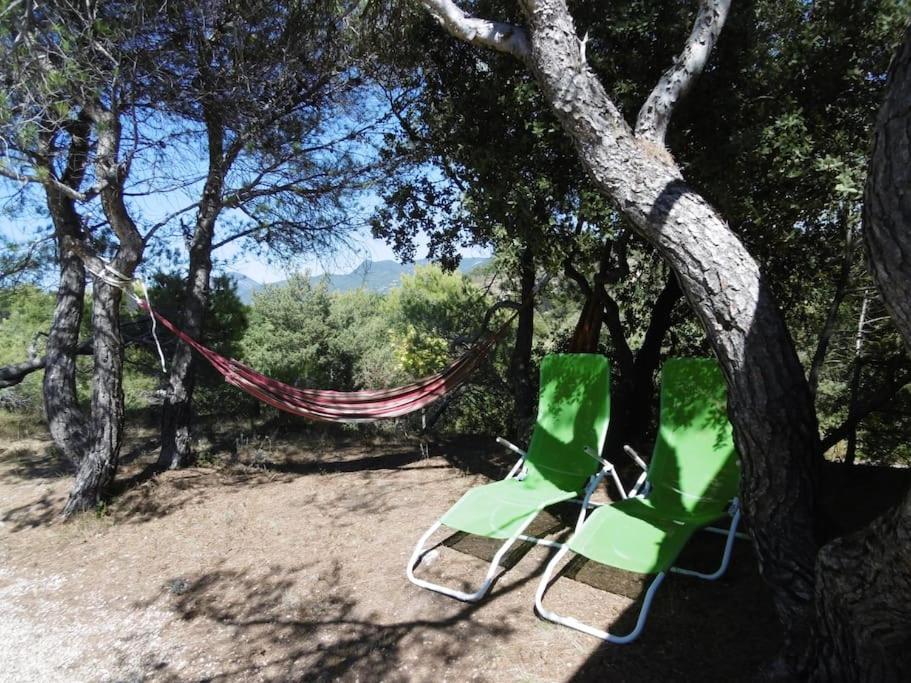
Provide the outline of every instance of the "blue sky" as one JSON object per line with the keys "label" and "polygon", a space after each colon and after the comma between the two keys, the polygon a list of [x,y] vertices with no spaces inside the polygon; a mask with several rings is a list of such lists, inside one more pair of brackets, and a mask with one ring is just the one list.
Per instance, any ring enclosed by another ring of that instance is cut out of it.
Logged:
{"label": "blue sky", "polygon": [[[309,271],[312,275],[349,272],[366,259],[377,261],[390,259],[396,260],[392,250],[385,242],[374,238],[366,231],[353,234],[350,247],[341,249],[336,253],[320,258],[301,258],[289,263],[270,263],[267,259],[243,253],[243,245],[239,242],[224,247],[217,253],[219,270],[240,273],[258,282],[266,283],[284,280],[292,273],[298,271]],[[39,231],[44,232],[49,223],[48,217],[35,214],[28,214],[13,218],[0,214],[0,236],[22,242],[33,240]],[[459,250],[464,257],[489,256],[491,250],[476,248]],[[162,215],[179,208],[172,198],[159,200],[163,202],[158,208]],[[417,255],[418,259],[426,256],[426,241],[421,240]]]}

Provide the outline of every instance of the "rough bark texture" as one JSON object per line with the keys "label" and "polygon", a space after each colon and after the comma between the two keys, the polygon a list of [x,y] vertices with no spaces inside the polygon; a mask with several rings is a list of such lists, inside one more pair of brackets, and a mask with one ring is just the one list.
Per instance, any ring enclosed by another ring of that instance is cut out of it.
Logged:
{"label": "rough bark texture", "polygon": [[72,243],[80,234],[79,220],[71,200],[61,197],[57,191],[47,189],[47,199],[56,230],[60,273],[54,313],[46,345],[43,391],[44,407],[50,433],[56,445],[74,465],[79,465],[87,445],[87,426],[85,417],[79,408],[75,377],[77,350],[82,319],[85,288],[85,268],[79,256],[74,252]]}
{"label": "rough bark texture", "polygon": [[[64,509],[64,517],[95,507],[116,473],[122,441],[124,407],[122,386],[123,346],[120,330],[120,315],[122,291],[96,277],[93,283],[93,326],[94,362],[91,407],[91,434],[88,449],[78,468],[74,485]],[[121,129],[117,116],[97,105],[90,109],[98,136],[96,155],[96,175],[106,183],[101,193],[101,204],[106,218],[120,242],[111,266],[127,278],[131,277],[142,255],[144,245],[140,234],[130,216],[123,199],[124,169],[117,163]]]}
{"label": "rough bark texture", "polygon": [[536,275],[534,253],[529,245],[523,249],[520,259],[520,302],[522,306],[518,312],[516,335],[510,360],[509,373],[512,385],[515,409],[515,435],[520,441],[528,431],[535,416],[535,400],[532,381],[531,360],[534,326],[534,305],[533,301]]}
{"label": "rough bark texture", "polygon": [[693,28],[683,50],[675,59],[671,67],[666,70],[640,110],[635,130],[636,137],[660,144],[664,143],[671,118],[678,102],[685,97],[692,85],[704,69],[725,23],[732,0],[701,0]]}
{"label": "rough bark texture", "polygon": [[[824,681],[911,681],[911,490],[902,504],[857,534],[833,541],[818,554],[816,599],[817,625],[814,679]],[[911,26],[891,66],[886,98],[879,114],[865,193],[863,229],[872,272],[907,347],[911,350]]]}
{"label": "rough bark texture", "polygon": [[[43,390],[44,407],[50,433],[56,445],[74,465],[78,465],[88,444],[88,428],[85,417],[79,407],[75,377],[79,331],[82,320],[85,288],[85,268],[74,247],[85,237],[73,197],[62,190],[66,187],[78,190],[85,176],[89,147],[90,121],[82,114],[70,127],[70,146],[60,183],[45,185],[45,198],[54,227],[60,273],[54,313],[46,345]],[[41,146],[42,164],[48,177],[55,177],[50,138],[43,138]]]}
{"label": "rough bark texture", "polygon": [[644,238],[653,244],[673,270],[688,302],[700,319],[728,380],[729,408],[743,471],[742,495],[745,513],[750,523],[763,576],[770,585],[787,640],[799,651],[808,638],[817,540],[815,524],[816,470],[819,446],[818,429],[810,393],[785,322],[753,258],[709,203],[685,183],[679,169],[665,148],[636,138],[580,53],[576,30],[563,0],[523,0],[531,31],[530,66],[554,111],[574,141],[583,164],[599,188],[616,203]]}
{"label": "rough bark texture", "polygon": [[[0,388],[7,388],[19,384],[30,374],[39,370],[43,369],[47,366],[48,356],[46,355],[39,357],[35,357],[23,362],[0,367]],[[75,355],[90,355],[93,353],[91,340],[79,343],[74,351]]]}
{"label": "rough bark texture", "polygon": [[[223,206],[222,197],[226,167],[231,162],[224,157],[224,128],[218,115],[208,108],[205,116],[209,154],[209,163],[206,182],[196,219],[195,229],[189,249],[189,268],[181,326],[186,333],[195,338],[200,338],[205,320],[205,313],[208,301],[212,263],[211,258],[216,221]],[[170,362],[169,384],[162,412],[162,443],[158,466],[174,469],[189,466],[193,460],[191,427],[192,423],[192,397],[195,384],[195,361],[191,347],[179,341]]]}

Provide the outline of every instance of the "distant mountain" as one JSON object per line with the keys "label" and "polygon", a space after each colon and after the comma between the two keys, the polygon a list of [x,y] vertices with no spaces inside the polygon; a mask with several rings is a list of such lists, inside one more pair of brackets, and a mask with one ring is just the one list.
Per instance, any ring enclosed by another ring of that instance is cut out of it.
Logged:
{"label": "distant mountain", "polygon": [[[403,274],[412,274],[416,266],[422,266],[432,263],[425,258],[414,263],[402,264],[392,260],[371,261],[365,260],[349,273],[312,276],[309,281],[315,285],[326,279],[330,292],[342,292],[363,288],[374,292],[385,293],[398,286]],[[246,304],[251,304],[254,293],[265,286],[279,286],[284,282],[278,282],[264,285],[238,273],[227,274],[236,282],[239,298]],[[488,257],[462,258],[458,271],[466,274],[489,261]]]}
{"label": "distant mountain", "polygon": [[227,275],[232,279],[236,287],[238,296],[243,303],[249,305],[252,301],[253,293],[263,287],[264,285],[240,273],[228,273]]}

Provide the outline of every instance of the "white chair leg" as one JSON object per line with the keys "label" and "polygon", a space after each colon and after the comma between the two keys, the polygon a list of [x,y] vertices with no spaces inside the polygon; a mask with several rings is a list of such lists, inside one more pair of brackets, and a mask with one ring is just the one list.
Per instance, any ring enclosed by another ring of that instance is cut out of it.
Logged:
{"label": "white chair leg", "polygon": [[543,598],[551,582],[551,577],[557,565],[569,550],[568,546],[564,546],[548,564],[538,586],[535,597],[535,608],[539,615],[545,619],[566,626],[608,642],[616,644],[626,644],[638,638],[644,627],[653,599],[665,576],[664,572],[657,574],[647,590],[634,629],[626,635],[619,636],[586,624],[574,618],[560,615],[544,607]]}
{"label": "white chair leg", "polygon": [[670,571],[679,574],[712,581],[717,579],[724,575],[729,566],[734,542],[737,536],[736,532],[740,519],[741,512],[739,509],[733,514],[727,536],[720,566],[715,572],[709,573],[704,573],[682,568],[672,567]]}
{"label": "white chair leg", "polygon": [[444,586],[414,576],[414,570],[424,555],[423,547],[430,537],[443,524],[438,519],[420,538],[409,560],[406,570],[406,575],[409,580],[416,585],[466,602],[477,602],[485,596],[495,581],[498,567],[501,559],[535,517],[534,514],[508,539],[501,546],[490,562],[484,581],[475,592],[469,593]]}

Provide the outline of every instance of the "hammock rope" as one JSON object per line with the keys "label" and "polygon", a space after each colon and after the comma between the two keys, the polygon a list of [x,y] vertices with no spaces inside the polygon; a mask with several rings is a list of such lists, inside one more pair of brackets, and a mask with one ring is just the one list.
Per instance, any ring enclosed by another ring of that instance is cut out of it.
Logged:
{"label": "hammock rope", "polygon": [[268,377],[240,362],[217,353],[182,331],[143,300],[137,297],[137,304],[173,334],[200,354],[229,383],[272,407],[313,421],[330,422],[367,422],[398,417],[420,410],[463,384],[480,365],[507,331],[518,312],[514,313],[497,331],[478,342],[444,370],[403,386],[387,389],[345,392],[332,390],[300,389]]}
{"label": "hammock rope", "polygon": [[[533,302],[533,296],[516,308],[512,316],[493,333],[475,343],[463,354],[445,369],[406,385],[394,388],[351,392],[297,388],[269,377],[240,362],[217,353],[181,330],[169,320],[153,309],[144,282],[128,278],[99,257],[100,270],[86,264],[87,270],[100,280],[111,286],[119,288],[130,294],[139,307],[151,315],[154,335],[163,370],[165,366],[163,353],[155,331],[156,321],[197,352],[229,383],[272,407],[313,421],[330,422],[366,422],[399,417],[422,409],[459,387],[473,374],[504,335],[521,310]],[[135,282],[142,287],[132,293],[129,288]],[[538,290],[550,280],[549,276],[533,290]]]}

